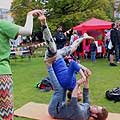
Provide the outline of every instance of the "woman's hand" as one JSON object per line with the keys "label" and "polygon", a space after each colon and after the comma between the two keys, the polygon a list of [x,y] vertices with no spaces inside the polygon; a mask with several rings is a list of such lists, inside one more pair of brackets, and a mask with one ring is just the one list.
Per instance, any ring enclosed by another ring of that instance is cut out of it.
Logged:
{"label": "woman's hand", "polygon": [[28,15],[36,16],[40,16],[43,12],[42,10],[36,9],[37,10],[33,10],[29,12],[28,11]]}

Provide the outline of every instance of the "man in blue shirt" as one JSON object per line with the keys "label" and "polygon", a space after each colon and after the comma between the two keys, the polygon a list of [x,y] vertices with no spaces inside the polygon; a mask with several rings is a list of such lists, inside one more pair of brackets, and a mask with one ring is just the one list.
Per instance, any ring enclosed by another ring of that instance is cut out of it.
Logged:
{"label": "man in blue shirt", "polygon": [[[71,98],[69,102],[70,103],[66,102],[66,92],[67,92],[59,83],[52,67],[52,62],[53,62],[55,58],[54,56],[52,61],[51,59],[51,63],[49,60],[47,61],[46,62],[48,69],[49,76],[52,83],[54,89],[54,93],[49,104],[48,111],[50,115],[54,118],[62,119],[67,120],[106,120],[108,114],[107,110],[103,107],[99,106],[90,106],[89,99],[89,75],[90,77],[89,71],[85,71],[84,73],[86,77],[86,80],[83,79],[83,78],[77,81],[76,85],[72,92]],[[80,88],[82,84],[84,84],[83,91],[83,103],[80,103],[78,102],[78,98],[81,99],[81,90]]]}

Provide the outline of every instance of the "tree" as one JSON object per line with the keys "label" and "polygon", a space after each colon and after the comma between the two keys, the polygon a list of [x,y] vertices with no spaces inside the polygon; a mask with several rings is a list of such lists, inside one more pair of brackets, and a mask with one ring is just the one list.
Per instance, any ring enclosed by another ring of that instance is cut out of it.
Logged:
{"label": "tree", "polygon": [[[94,17],[106,20],[112,20],[113,18],[112,14],[114,2],[114,0],[49,0],[49,2],[48,3],[43,5],[43,4],[40,3],[41,0],[13,0],[12,6],[11,8],[12,14],[16,23],[22,25],[25,23],[26,13],[31,10],[34,9],[38,8],[39,9],[45,9],[48,23],[53,33],[55,31],[57,26],[61,24],[64,26],[65,30],[65,31],[78,24],[90,18]],[[34,29],[37,30],[39,29],[38,20],[36,20],[34,24]]]}
{"label": "tree", "polygon": [[[11,8],[11,12],[15,22],[16,23],[20,25],[24,25],[25,23],[27,13],[32,10],[37,9],[42,9],[43,5],[43,4],[40,3],[40,0],[35,1],[37,0],[13,0]],[[35,18],[34,25],[34,30],[36,31],[40,28],[38,26],[41,26],[37,24],[39,24],[39,20],[38,22],[37,18]]]}
{"label": "tree", "polygon": [[[50,26],[58,26],[59,24],[63,24],[66,30],[86,20],[87,19],[94,17],[99,18],[106,20],[111,20],[111,14],[113,2],[114,0],[82,0],[49,0],[49,2],[46,6],[46,7],[48,10],[50,15],[49,18],[49,23],[53,25]],[[55,29],[55,27],[52,28]]]}

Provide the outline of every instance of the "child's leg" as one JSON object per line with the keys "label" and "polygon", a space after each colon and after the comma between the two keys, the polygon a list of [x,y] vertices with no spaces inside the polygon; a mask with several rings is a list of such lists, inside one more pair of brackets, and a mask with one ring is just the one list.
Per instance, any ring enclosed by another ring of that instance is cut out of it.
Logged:
{"label": "child's leg", "polygon": [[88,69],[87,68],[74,61],[71,61],[69,66],[68,69],[68,76],[67,80],[69,80],[68,83],[72,88],[74,87],[76,83],[76,79],[75,72],[78,72],[83,79],[86,80],[86,77],[83,71],[84,70]]}
{"label": "child's leg", "polygon": [[[53,37],[52,37],[51,33],[47,25],[45,26],[45,28],[43,28],[43,37],[45,41],[48,48],[48,55],[49,57],[54,56],[56,53],[57,51],[56,45],[53,39]],[[43,27],[44,27],[44,26]]]}
{"label": "child's leg", "polygon": [[71,78],[75,72],[79,72],[80,71],[80,67],[77,62],[73,61],[71,61],[69,66],[68,69],[69,77]]}
{"label": "child's leg", "polygon": [[73,44],[71,45],[58,50],[58,53],[62,55],[63,56],[69,55],[76,51],[76,50],[79,45],[84,39],[84,37],[82,37],[73,42]]}
{"label": "child's leg", "polygon": [[71,90],[73,90],[76,84],[76,74],[75,76],[76,73],[74,72],[79,72],[80,71],[80,67],[75,61],[71,61],[69,67],[68,68],[68,72],[66,84],[68,85],[68,89]]}
{"label": "child's leg", "polygon": [[72,45],[65,47],[59,50],[58,49],[59,54],[61,54],[63,56],[69,55],[76,51],[76,50],[81,42],[85,39],[90,38],[91,39],[93,38],[87,35],[87,37],[85,33],[83,36],[82,36],[78,39],[73,42]]}

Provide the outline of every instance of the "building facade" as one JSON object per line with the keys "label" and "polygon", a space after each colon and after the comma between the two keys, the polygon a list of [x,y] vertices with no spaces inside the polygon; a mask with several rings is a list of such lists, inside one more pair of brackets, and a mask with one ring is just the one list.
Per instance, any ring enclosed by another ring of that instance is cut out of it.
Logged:
{"label": "building facade", "polygon": [[120,6],[120,0],[115,0],[114,7],[114,12],[113,10],[114,14],[113,12],[114,16],[113,14],[114,18],[120,18],[120,11],[118,11],[118,10]]}
{"label": "building facade", "polygon": [[13,19],[10,14],[10,11],[9,10],[4,8],[0,8],[0,19],[5,19],[11,21],[13,21]]}

